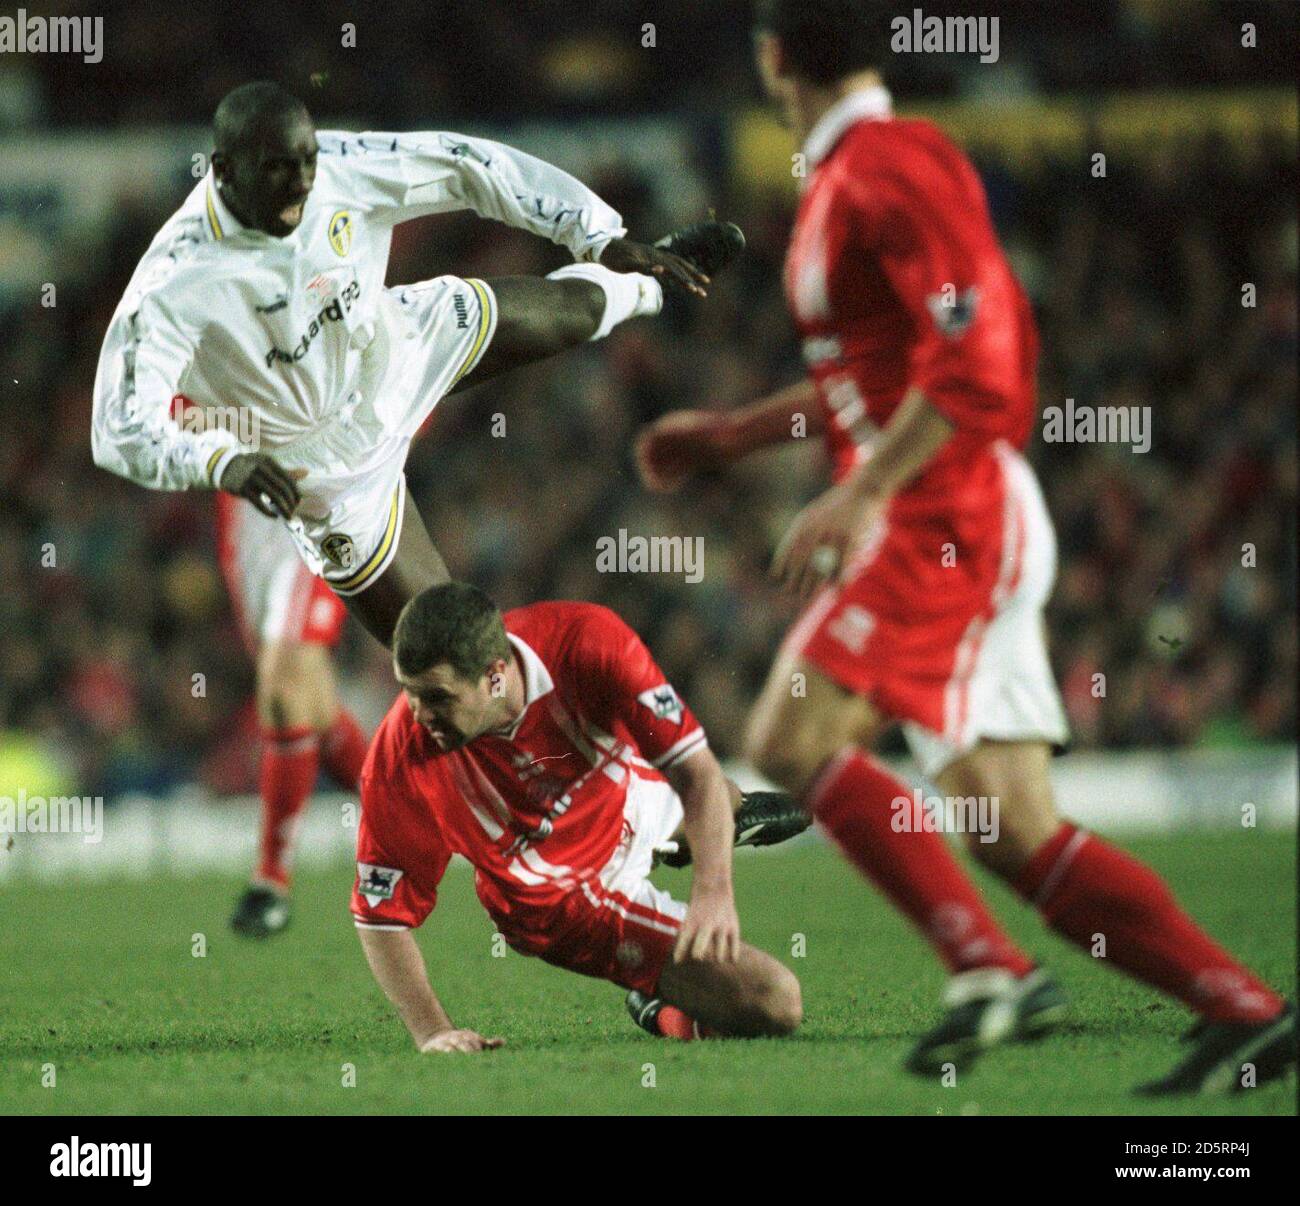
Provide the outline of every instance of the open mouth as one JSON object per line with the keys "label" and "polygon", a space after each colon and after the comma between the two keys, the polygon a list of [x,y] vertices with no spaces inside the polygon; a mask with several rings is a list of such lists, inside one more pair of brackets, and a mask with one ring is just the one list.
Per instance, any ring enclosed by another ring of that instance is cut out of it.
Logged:
{"label": "open mouth", "polygon": [[282,209],[279,214],[280,219],[287,225],[294,226],[301,222],[305,205],[305,201],[298,201]]}

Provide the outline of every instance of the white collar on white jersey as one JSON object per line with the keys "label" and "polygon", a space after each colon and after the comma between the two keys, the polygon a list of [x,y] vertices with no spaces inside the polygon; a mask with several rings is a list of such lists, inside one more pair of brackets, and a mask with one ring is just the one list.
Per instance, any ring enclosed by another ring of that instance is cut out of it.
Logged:
{"label": "white collar on white jersey", "polygon": [[238,234],[268,243],[287,243],[293,240],[306,221],[305,209],[303,221],[290,235],[281,240],[256,228],[245,226],[232,213],[222,197],[214,173],[210,170],[206,182],[204,204],[206,224],[210,234],[218,241]]}
{"label": "white collar on white jersey", "polygon": [[805,142],[804,151],[809,167],[814,166],[826,157],[849,127],[857,121],[865,119],[881,120],[892,116],[892,100],[889,91],[882,85],[875,85],[850,92],[830,107],[817,122]]}
{"label": "white collar on white jersey", "polygon": [[214,174],[210,171],[206,182],[204,203],[207,226],[214,239],[220,240],[239,233],[244,233],[246,229],[234,216],[224,202]]}
{"label": "white collar on white jersey", "polygon": [[521,662],[525,689],[524,707],[519,716],[509,729],[499,731],[496,735],[512,740],[516,734],[531,704],[536,700],[552,691],[554,684],[549,671],[537,653],[524,641],[512,633],[507,632],[507,637],[517,653]]}

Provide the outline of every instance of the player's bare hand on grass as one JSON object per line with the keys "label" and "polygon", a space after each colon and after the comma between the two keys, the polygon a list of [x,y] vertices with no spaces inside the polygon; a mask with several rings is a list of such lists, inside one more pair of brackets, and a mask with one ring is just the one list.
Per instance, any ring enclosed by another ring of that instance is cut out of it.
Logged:
{"label": "player's bare hand on grass", "polygon": [[739,956],[740,924],[731,891],[718,891],[693,894],[673,949],[673,959],[676,964],[688,959],[701,960],[715,959],[720,962],[735,962]]}
{"label": "player's bare hand on grass", "polygon": [[600,264],[614,272],[633,272],[651,275],[681,291],[703,297],[707,296],[705,287],[710,283],[710,278],[680,256],[666,250],[626,239],[614,239],[607,244],[600,258]]}
{"label": "player's bare hand on grass", "polygon": [[645,428],[636,439],[635,456],[641,481],[648,489],[658,492],[673,492],[697,472],[720,467],[727,463],[727,423],[723,416],[710,411],[682,410],[666,414]]}
{"label": "player's bare hand on grass", "polygon": [[470,1029],[454,1029],[439,1032],[425,1041],[420,1048],[420,1053],[442,1053],[473,1052],[497,1049],[505,1046],[505,1039],[498,1037],[487,1038]]}
{"label": "player's bare hand on grass", "polygon": [[233,456],[222,473],[219,489],[246,499],[265,515],[274,518],[290,519],[302,498],[297,483],[306,475],[306,469],[285,470],[274,458],[264,453],[249,453]]}
{"label": "player's bare hand on grass", "polygon": [[772,569],[773,576],[801,598],[828,582],[838,580],[851,560],[867,538],[879,515],[882,505],[878,498],[863,495],[846,483],[833,487],[806,506],[797,518],[776,552]]}

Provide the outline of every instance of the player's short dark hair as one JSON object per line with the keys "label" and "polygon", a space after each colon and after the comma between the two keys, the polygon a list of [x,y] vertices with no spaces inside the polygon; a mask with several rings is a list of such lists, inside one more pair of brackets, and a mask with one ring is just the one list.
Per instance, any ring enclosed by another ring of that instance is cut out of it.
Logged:
{"label": "player's short dark hair", "polygon": [[401,674],[408,677],[420,675],[439,663],[448,663],[463,679],[478,680],[496,659],[509,659],[510,647],[501,613],[490,597],[472,584],[454,581],[425,590],[407,603],[398,617],[393,639],[394,660]]}
{"label": "player's short dark hair", "polygon": [[829,85],[857,72],[878,66],[888,42],[888,13],[878,0],[755,0],[755,28],[778,36],[790,65],[797,74],[818,85]]}
{"label": "player's short dark hair", "polygon": [[214,145],[217,151],[227,154],[248,145],[267,124],[289,115],[310,115],[304,102],[279,84],[269,81],[254,81],[239,86],[228,93],[218,105],[214,118],[213,129]]}

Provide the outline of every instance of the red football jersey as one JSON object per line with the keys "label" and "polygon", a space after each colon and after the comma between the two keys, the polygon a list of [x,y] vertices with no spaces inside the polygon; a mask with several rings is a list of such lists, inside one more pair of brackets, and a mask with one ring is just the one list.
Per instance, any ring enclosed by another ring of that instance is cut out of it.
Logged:
{"label": "red football jersey", "polygon": [[893,117],[887,92],[881,87],[853,93],[823,116],[805,146],[810,171],[800,203],[786,264],[785,288],[809,370],[818,388],[836,481],[869,456],[871,443],[910,387],[917,387],[956,426],[954,436],[919,476],[898,493],[890,514],[988,511],[1000,505],[999,473],[989,445],[1000,438],[1022,448],[1032,427],[1036,403],[1037,336],[1030,306],[997,241],[981,181],[965,156],[930,122]]}
{"label": "red football jersey", "polygon": [[706,746],[705,732],[668,683],[640,638],[610,609],[587,603],[543,602],[505,613],[505,626],[525,682],[525,710],[511,732],[481,736],[458,750],[442,752],[411,714],[405,695],[399,696],[377,732],[361,775],[362,816],[357,843],[358,873],[351,910],[362,925],[418,926],[435,906],[437,886],[453,853],[460,853],[476,867],[476,888],[483,905],[501,924],[526,925],[528,917],[555,907],[574,887],[599,874],[620,843],[628,784],[633,775],[662,779],[661,772]]}

